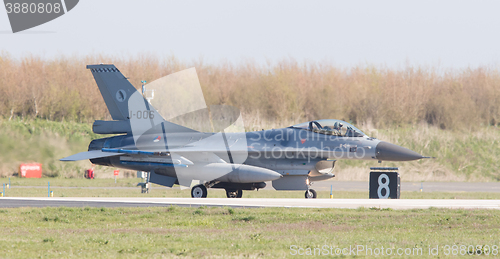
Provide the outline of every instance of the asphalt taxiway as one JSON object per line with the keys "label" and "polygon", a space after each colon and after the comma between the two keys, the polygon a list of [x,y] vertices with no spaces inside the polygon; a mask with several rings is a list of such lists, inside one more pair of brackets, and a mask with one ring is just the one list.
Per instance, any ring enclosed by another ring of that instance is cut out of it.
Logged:
{"label": "asphalt taxiway", "polygon": [[172,206],[193,207],[205,206],[210,207],[234,207],[238,208],[267,207],[306,208],[347,208],[354,209],[362,207],[369,208],[411,209],[441,208],[462,209],[500,209],[500,200],[480,200],[424,199],[318,199],[267,199],[245,198],[239,199],[217,198],[205,198],[201,199],[185,198],[92,198],[35,198],[13,197],[2,197],[0,200],[0,207],[56,207],[60,206],[73,207],[152,207]]}
{"label": "asphalt taxiway", "polygon": [[[401,191],[420,191],[421,188],[423,192],[500,192],[500,182],[401,182]],[[317,191],[330,191],[331,188],[335,191],[364,191],[368,192],[370,183],[362,181],[340,181],[330,180],[328,181],[324,181],[314,182],[311,187]],[[51,186],[52,189],[123,189],[138,190],[140,187],[71,187]],[[47,188],[47,186],[11,186],[11,188]],[[273,190],[272,183],[268,181],[265,190]],[[169,187],[165,187],[153,185],[152,189],[166,189]]]}

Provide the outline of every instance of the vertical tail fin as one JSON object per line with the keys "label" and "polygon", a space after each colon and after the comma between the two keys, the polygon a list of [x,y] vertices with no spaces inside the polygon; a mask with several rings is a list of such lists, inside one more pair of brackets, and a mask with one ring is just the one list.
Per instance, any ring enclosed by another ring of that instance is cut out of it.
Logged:
{"label": "vertical tail fin", "polygon": [[[149,128],[161,123],[165,129],[165,132],[197,132],[197,131],[166,121],[158,112],[137,90],[119,70],[113,64],[87,65],[87,69],[90,69],[93,75],[111,116],[114,121],[126,121],[125,124],[117,122],[108,123],[100,121],[96,121],[98,125],[94,128],[100,133],[114,134],[135,131],[134,134],[141,134]],[[149,127],[141,122],[134,120],[134,116],[139,111],[143,112],[146,110],[154,114],[148,118],[151,118]]]}
{"label": "vertical tail fin", "polygon": [[[129,120],[129,98],[137,91],[124,75],[113,65],[106,65],[102,64],[100,65],[87,65],[87,69],[90,69],[93,75],[110,114],[113,120]],[[154,112],[158,112],[151,107]],[[160,116],[158,113],[154,115]]]}

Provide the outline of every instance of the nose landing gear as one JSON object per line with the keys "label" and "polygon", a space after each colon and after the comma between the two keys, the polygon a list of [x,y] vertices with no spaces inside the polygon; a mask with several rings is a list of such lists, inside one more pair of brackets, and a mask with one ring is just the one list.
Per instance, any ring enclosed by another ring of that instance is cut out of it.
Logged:
{"label": "nose landing gear", "polygon": [[317,194],[315,190],[313,189],[308,189],[305,193],[305,198],[308,199],[312,199],[317,198]]}

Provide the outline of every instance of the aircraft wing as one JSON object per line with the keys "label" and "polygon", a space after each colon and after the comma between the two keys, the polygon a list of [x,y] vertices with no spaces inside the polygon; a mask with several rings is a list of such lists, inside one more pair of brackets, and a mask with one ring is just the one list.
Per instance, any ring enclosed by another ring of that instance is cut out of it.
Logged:
{"label": "aircraft wing", "polygon": [[122,153],[110,152],[104,152],[100,150],[94,150],[90,151],[82,152],[60,159],[60,161],[74,161],[92,159],[104,157],[108,157],[112,156],[123,155]]}
{"label": "aircraft wing", "polygon": [[[184,154],[188,156],[193,160],[199,160],[195,158],[202,155],[202,160],[207,160],[211,162],[224,162],[214,154],[225,153],[229,151],[233,154],[238,154],[245,153],[249,155],[254,154],[263,154],[280,152],[285,155],[301,154],[306,156],[313,155],[316,157],[323,157],[328,158],[330,153],[328,151],[315,148],[292,148],[288,147],[278,151],[270,149],[248,147],[248,149],[231,149],[212,147],[190,146],[192,147],[187,147],[170,149],[166,152],[160,152],[122,149],[110,149],[104,148],[101,150],[95,150],[78,153],[68,157],[60,159],[60,161],[75,161],[122,155],[162,156],[169,156],[171,153]],[[195,153],[196,157],[192,157]],[[187,154],[193,154],[191,156]]]}

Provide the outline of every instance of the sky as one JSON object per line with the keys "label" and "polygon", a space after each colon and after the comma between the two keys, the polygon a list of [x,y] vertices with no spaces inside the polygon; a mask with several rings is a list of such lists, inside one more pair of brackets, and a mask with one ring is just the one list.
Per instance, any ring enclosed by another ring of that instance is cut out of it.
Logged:
{"label": "sky", "polygon": [[327,62],[346,67],[364,64],[400,67],[408,64],[452,68],[462,68],[482,66],[497,66],[500,61],[500,14],[500,1],[295,1],[220,1],[104,0],[81,0],[75,8],[59,18],[29,30],[13,34],[5,9],[0,11],[0,51],[6,51],[14,57],[21,57],[27,54],[35,54],[48,58],[59,55],[81,55],[101,53],[123,56],[128,56],[146,53],[161,56],[174,55],[182,61],[198,60],[202,57],[205,62],[214,63],[221,61],[239,62],[251,59],[259,63],[274,62],[287,58],[303,61]]}

